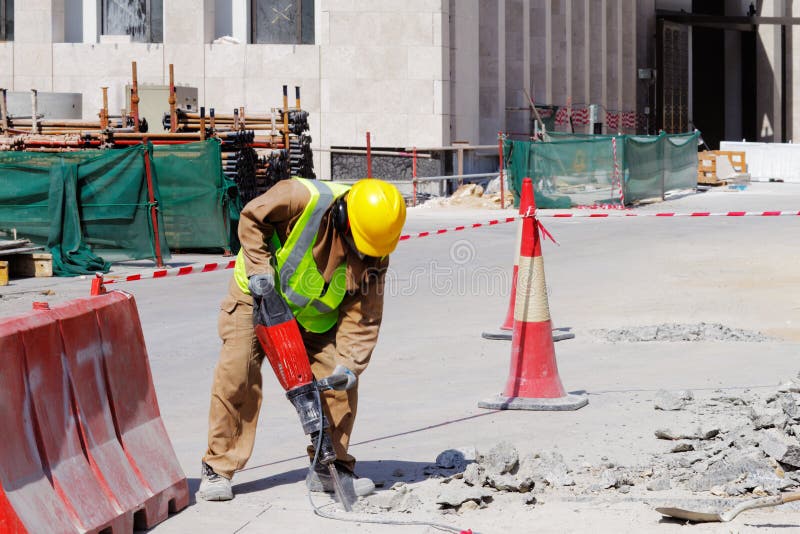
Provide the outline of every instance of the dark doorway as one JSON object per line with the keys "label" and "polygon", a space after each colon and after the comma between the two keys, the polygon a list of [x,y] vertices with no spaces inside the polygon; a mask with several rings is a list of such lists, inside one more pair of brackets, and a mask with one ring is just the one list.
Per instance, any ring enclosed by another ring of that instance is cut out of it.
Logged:
{"label": "dark doorway", "polygon": [[[692,55],[693,66],[692,71],[693,82],[692,87],[693,108],[692,113],[695,128],[700,130],[707,145],[714,150],[719,149],[719,143],[725,137],[725,50],[724,31],[720,29],[695,26],[693,30]],[[724,16],[724,2],[720,0],[695,0],[692,7],[695,14]],[[728,110],[734,114],[737,110]]]}

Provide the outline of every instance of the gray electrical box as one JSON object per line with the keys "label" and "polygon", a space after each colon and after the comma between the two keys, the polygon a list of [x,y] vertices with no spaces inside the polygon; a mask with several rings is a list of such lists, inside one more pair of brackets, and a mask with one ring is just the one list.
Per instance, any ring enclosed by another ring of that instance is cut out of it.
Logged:
{"label": "gray electrical box", "polygon": [[[82,119],[82,93],[37,92],[37,113],[47,119]],[[31,92],[14,92],[8,91],[7,96],[8,112],[13,117],[29,117],[32,113],[32,107]]]}
{"label": "gray electrical box", "polygon": [[[164,132],[162,121],[164,114],[169,112],[169,86],[161,85],[139,84],[138,89],[140,101],[138,106],[140,119],[145,118],[148,124],[148,132]],[[175,86],[176,94],[176,107],[193,111],[199,111],[198,102],[198,89],[194,87],[180,86]],[[131,86],[126,84],[126,107],[129,107]]]}

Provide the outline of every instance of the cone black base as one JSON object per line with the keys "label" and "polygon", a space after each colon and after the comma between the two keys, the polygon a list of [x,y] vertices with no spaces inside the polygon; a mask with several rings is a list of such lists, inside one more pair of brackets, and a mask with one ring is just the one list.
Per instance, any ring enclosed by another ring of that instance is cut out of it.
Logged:
{"label": "cone black base", "polygon": [[[482,332],[481,337],[488,340],[505,340],[510,341],[512,338],[512,333],[507,331],[498,331],[496,332]],[[553,340],[555,342],[575,338],[575,334],[570,332],[562,333],[555,333],[561,331],[560,329],[553,329]]]}
{"label": "cone black base", "polygon": [[487,409],[504,410],[556,411],[570,411],[580,409],[588,404],[588,396],[584,394],[568,394],[562,397],[552,398],[538,398],[508,397],[501,395],[497,395],[478,403],[478,407]]}

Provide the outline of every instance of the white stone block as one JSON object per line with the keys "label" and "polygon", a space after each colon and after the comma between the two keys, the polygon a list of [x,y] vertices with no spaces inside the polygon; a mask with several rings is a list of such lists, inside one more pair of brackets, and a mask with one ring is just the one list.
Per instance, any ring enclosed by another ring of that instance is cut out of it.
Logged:
{"label": "white stone block", "polygon": [[385,80],[405,80],[408,76],[409,66],[406,47],[367,47],[357,49],[354,58],[356,65],[355,78],[360,79]]}
{"label": "white stone block", "polygon": [[433,81],[415,80],[410,80],[402,84],[403,92],[403,113],[430,114],[434,113],[434,86]]}
{"label": "white stone block", "polygon": [[429,45],[433,45],[433,13],[407,12],[409,13],[386,13],[380,19],[380,32],[383,42],[394,44],[415,45],[420,46]]}
{"label": "white stone block", "polygon": [[11,88],[13,84],[14,66],[14,46],[13,42],[0,42],[0,88]]}
{"label": "white stone block", "polygon": [[164,75],[163,51],[162,45],[139,43],[132,43],[124,45],[110,44],[58,43],[52,45],[54,60],[54,75],[117,76],[126,77],[130,82],[132,74],[131,61],[137,61],[137,73],[140,83],[163,83]]}
{"label": "white stone block", "polygon": [[414,80],[438,80],[449,79],[449,49],[432,46],[409,46],[407,49],[408,63],[408,78]]}
{"label": "white stone block", "polygon": [[319,47],[312,45],[257,45],[245,45],[246,54],[244,65],[244,76],[254,78],[266,76],[290,78],[307,78],[319,76]]}
{"label": "white stone block", "polygon": [[366,132],[369,131],[371,135],[371,145],[377,147],[402,147],[409,146],[409,141],[408,132],[409,124],[408,115],[400,114],[370,113],[358,113],[356,116],[356,138],[361,140],[354,143],[358,146],[365,146],[365,140]]}
{"label": "white stone block", "polygon": [[193,78],[202,77],[204,73],[204,46],[201,44],[165,44],[163,49],[164,65],[164,76],[168,83],[169,69],[168,71],[169,64],[173,64],[174,75],[176,83],[184,83],[186,79]]}
{"label": "white stone block", "polygon": [[318,38],[318,44],[325,46],[330,44],[330,32],[329,11],[321,11],[318,16],[315,22],[316,22],[318,27],[316,31]]}
{"label": "white stone block", "polygon": [[356,112],[360,110],[372,111],[373,107],[373,103],[377,102],[373,95],[374,87],[375,84],[366,80],[353,80],[331,79],[328,82],[328,97],[329,106],[328,111],[333,112]]}
{"label": "white stone block", "polygon": [[205,69],[206,77],[224,76],[231,78],[245,78],[245,57],[247,45],[223,44],[210,44],[205,46]]}
{"label": "white stone block", "polygon": [[232,113],[234,108],[238,108],[246,105],[245,99],[246,87],[244,78],[220,77],[207,77],[205,84],[205,104],[207,108],[215,108],[216,113],[227,114]]}
{"label": "white stone block", "polygon": [[420,115],[408,115],[408,140],[404,146],[430,147],[442,146],[450,144],[449,128],[449,116],[429,114],[424,114]]}
{"label": "white stone block", "polygon": [[50,44],[38,44],[23,42],[16,42],[13,49],[14,57],[14,70],[15,76],[51,76],[53,65],[52,49]]}
{"label": "white stone block", "polygon": [[332,46],[321,46],[321,79],[333,78],[352,79],[356,78],[361,66],[360,59],[357,46]]}
{"label": "white stone block", "polygon": [[327,147],[334,146],[363,146],[365,143],[363,138],[357,140],[356,115],[353,113],[327,113],[323,112],[321,115],[321,135],[320,140],[321,146]]}
{"label": "white stone block", "polygon": [[52,12],[50,7],[42,8],[36,8],[34,3],[28,4],[28,2],[18,2],[15,4],[14,37],[16,43],[30,43],[43,44],[52,42]]}
{"label": "white stone block", "polygon": [[204,2],[200,0],[168,0],[163,7],[163,36],[165,44],[203,44],[205,40],[205,21]]}
{"label": "white stone block", "polygon": [[13,86],[7,88],[13,91],[28,91],[34,88],[41,91],[52,91],[52,77],[48,76],[36,76],[16,75],[13,82]]}
{"label": "white stone block", "polygon": [[448,0],[404,0],[400,1],[396,0],[358,0],[352,4],[357,10],[366,11],[370,10],[380,12],[404,12],[408,13],[423,12],[438,12],[447,11]]}
{"label": "white stone block", "polygon": [[367,13],[336,11],[331,11],[329,17],[330,45],[355,45],[366,46],[378,43],[382,41],[379,34],[381,14],[377,13]]}
{"label": "white stone block", "polygon": [[451,110],[451,84],[446,81],[433,81],[433,88],[434,92],[433,97],[433,113],[439,115],[450,114]]}

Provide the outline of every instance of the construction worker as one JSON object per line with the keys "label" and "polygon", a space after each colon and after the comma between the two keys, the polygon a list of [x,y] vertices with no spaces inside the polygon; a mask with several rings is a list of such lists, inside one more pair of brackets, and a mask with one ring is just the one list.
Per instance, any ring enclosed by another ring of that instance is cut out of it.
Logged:
{"label": "construction worker", "polygon": [[[313,374],[318,378],[328,376],[339,363],[358,376],[367,366],[376,343],[382,318],[384,285],[389,254],[396,248],[405,219],[405,202],[394,185],[375,179],[363,179],[350,187],[336,183],[294,178],[280,182],[248,203],[241,212],[238,231],[241,246],[227,295],[221,305],[218,327],[223,344],[213,379],[209,417],[208,448],[202,460],[201,482],[198,497],[207,500],[229,500],[233,497],[231,482],[234,473],[244,467],[252,452],[262,396],[261,368],[265,353],[254,335],[252,291],[256,296],[263,282],[281,277],[281,259],[289,256],[287,249],[301,248],[297,252],[305,258],[310,250],[313,261],[301,262],[297,269],[309,269],[308,275],[325,280],[309,297],[312,302],[301,309],[292,310],[299,325]],[[356,414],[358,397],[357,386],[345,391],[326,391],[322,394],[336,456],[335,466],[343,483],[351,484],[359,496],[374,491],[372,480],[354,476],[355,458],[347,452]],[[311,491],[334,492],[331,476],[323,466],[318,466],[307,475],[306,484]],[[312,306],[323,296],[335,311],[324,313]]]}

